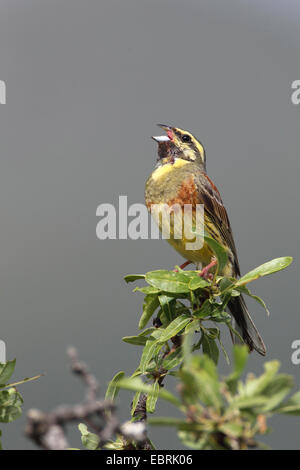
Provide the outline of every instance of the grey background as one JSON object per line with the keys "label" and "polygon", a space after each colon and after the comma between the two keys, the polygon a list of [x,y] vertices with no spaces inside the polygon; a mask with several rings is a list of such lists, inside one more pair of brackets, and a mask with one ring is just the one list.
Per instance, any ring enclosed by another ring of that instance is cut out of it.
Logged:
{"label": "grey background", "polygon": [[[190,130],[201,139],[207,150],[208,172],[220,189],[231,219],[243,273],[276,256],[293,255],[296,261],[287,271],[259,281],[252,288],[267,301],[272,316],[267,319],[261,307],[248,303],[268,347],[268,359],[280,359],[283,371],[294,375],[296,385],[300,387],[299,368],[291,363],[291,342],[300,337],[297,258],[299,243],[299,134],[300,108],[291,104],[291,83],[299,78],[300,5],[298,1],[126,0],[87,1],[69,0],[2,0],[0,4],[0,78],[7,83],[7,105],[0,105],[0,208],[1,226],[0,249],[0,292],[1,338],[7,342],[8,358],[17,357],[16,379],[43,372],[47,375],[37,382],[21,386],[26,409],[33,407],[48,410],[61,403],[74,403],[81,400],[83,389],[69,373],[65,350],[72,343],[101,381],[103,394],[110,378],[119,370],[133,372],[141,349],[121,342],[121,336],[135,333],[143,298],[123,282],[123,274],[172,267],[182,260],[165,241],[100,240],[96,238],[96,208],[102,201],[117,204],[119,194],[127,194],[129,203],[143,202],[144,182],[154,166],[156,147],[149,137],[157,132],[155,122],[170,123]],[[270,422],[275,431],[264,440],[276,448],[299,448],[299,418],[283,417]],[[25,422],[22,418],[12,424],[3,426],[5,449],[35,448],[22,435]],[[175,432],[154,430],[153,439],[160,448],[180,448]],[[248,369],[261,373],[263,358],[252,354]],[[120,395],[121,419],[127,418],[130,394]],[[70,434],[71,445],[79,445],[77,430]],[[174,413],[167,405],[160,405],[159,414]],[[229,371],[222,363],[222,373]]]}

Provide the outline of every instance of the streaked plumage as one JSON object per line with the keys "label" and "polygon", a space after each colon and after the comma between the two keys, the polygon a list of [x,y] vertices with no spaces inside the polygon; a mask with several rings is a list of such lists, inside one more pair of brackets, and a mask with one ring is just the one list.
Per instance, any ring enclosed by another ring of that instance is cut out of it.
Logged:
{"label": "streaked plumage", "polygon": [[[158,143],[158,161],[156,167],[146,183],[145,196],[146,203],[149,210],[153,204],[169,204],[167,206],[191,204],[194,210],[197,204],[204,204],[204,221],[205,229],[209,235],[225,247],[228,254],[228,262],[221,274],[229,277],[232,276],[236,277],[240,276],[240,271],[236,249],[228,216],[219,192],[214,184],[206,173],[206,158],[204,149],[201,143],[189,132],[178,128],[160,125],[166,132],[167,136],[153,137]],[[234,318],[244,340],[251,350],[256,349],[260,354],[265,355],[266,348],[249,314],[243,297],[239,296],[231,300],[228,306]],[[186,241],[184,237],[177,240],[171,230],[170,244],[186,259],[197,264],[206,265],[210,263],[213,253],[206,242],[200,250],[190,251],[185,248]]]}

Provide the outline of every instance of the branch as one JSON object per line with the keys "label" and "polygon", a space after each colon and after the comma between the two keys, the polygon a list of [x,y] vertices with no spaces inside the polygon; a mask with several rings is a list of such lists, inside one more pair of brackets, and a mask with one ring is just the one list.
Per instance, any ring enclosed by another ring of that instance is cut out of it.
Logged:
{"label": "branch", "polygon": [[70,406],[64,406],[58,407],[49,413],[45,413],[37,409],[32,409],[27,412],[27,423],[25,431],[26,436],[34,441],[40,448],[51,450],[62,450],[68,448],[69,446],[66,436],[66,426],[71,423],[85,421],[90,425],[100,438],[101,443],[108,442],[119,429],[119,423],[115,415],[115,406],[111,401],[97,399],[98,383],[95,377],[88,371],[87,367],[83,362],[79,361],[75,348],[69,348],[67,353],[71,361],[71,371],[82,379],[86,387],[86,399],[83,403]]}

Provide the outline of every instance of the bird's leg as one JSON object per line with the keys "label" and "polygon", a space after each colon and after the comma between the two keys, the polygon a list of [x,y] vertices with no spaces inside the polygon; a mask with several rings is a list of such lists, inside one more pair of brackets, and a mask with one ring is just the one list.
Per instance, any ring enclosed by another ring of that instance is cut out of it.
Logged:
{"label": "bird's leg", "polygon": [[185,262],[179,266],[181,270],[182,269],[183,269],[187,266],[193,262],[191,261],[187,261]]}
{"label": "bird's leg", "polygon": [[[187,266],[193,262],[191,261],[187,261],[185,262],[178,267],[181,269],[183,269]],[[176,269],[174,269],[174,272],[178,272],[178,270]]]}
{"label": "bird's leg", "polygon": [[217,261],[215,257],[212,257],[211,262],[201,270],[198,274],[199,276],[204,278],[205,279],[212,279],[212,274],[208,272],[209,270],[217,264]]}

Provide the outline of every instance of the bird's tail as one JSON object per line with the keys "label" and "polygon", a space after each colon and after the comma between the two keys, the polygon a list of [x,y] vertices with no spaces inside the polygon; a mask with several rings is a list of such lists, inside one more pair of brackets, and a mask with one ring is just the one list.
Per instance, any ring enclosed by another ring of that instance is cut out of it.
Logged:
{"label": "bird's tail", "polygon": [[264,343],[258,331],[251,318],[244,299],[241,294],[240,296],[232,298],[228,304],[228,307],[236,323],[237,329],[244,341],[248,346],[250,351],[256,350],[260,354],[264,356],[266,355],[266,348]]}

